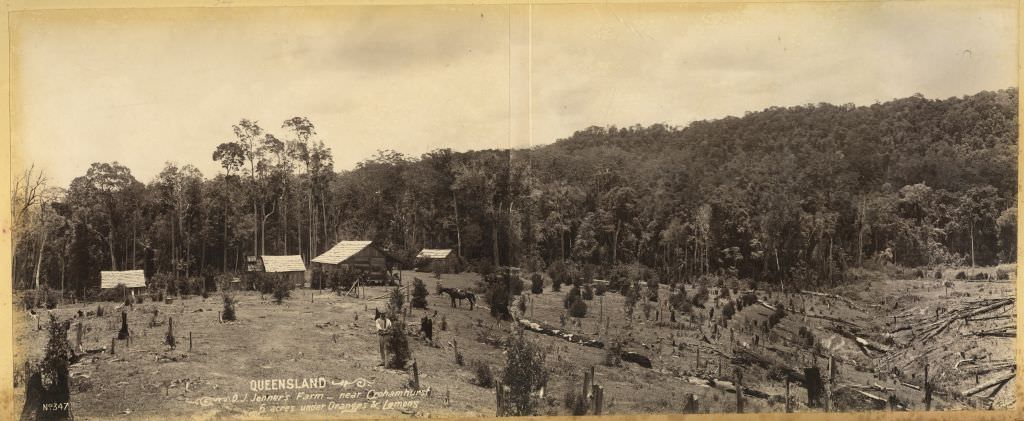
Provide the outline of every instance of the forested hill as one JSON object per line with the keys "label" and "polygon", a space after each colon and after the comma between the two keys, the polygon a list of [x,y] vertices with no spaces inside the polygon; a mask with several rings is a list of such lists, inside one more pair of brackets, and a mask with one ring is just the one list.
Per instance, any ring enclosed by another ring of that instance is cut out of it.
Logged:
{"label": "forested hill", "polygon": [[[1011,89],[933,101],[917,96],[866,106],[820,104],[784,108],[774,107],[737,117],[695,122],[682,129],[663,125],[626,127],[591,127],[531,152],[537,175],[549,183],[568,178],[573,186],[585,186],[599,174],[615,174],[606,196],[616,193],[612,185],[630,186],[637,201],[633,223],[669,227],[657,233],[637,231],[639,238],[652,238],[665,248],[701,242],[701,206],[710,206],[708,236],[712,267],[731,264],[729,256],[764,269],[785,269],[786,263],[812,265],[815,259],[826,273],[830,252],[833,266],[845,267],[889,249],[896,262],[909,266],[948,263],[990,264],[1015,259],[1015,226],[1018,90]],[[770,253],[769,259],[751,257]]]}
{"label": "forested hill", "polygon": [[966,264],[986,265],[1015,260],[1016,225],[1017,89],[939,100],[916,96],[868,106],[824,104],[762,110],[743,116],[696,122],[682,129],[662,125],[585,129],[555,143],[526,150],[453,151],[442,148],[415,158],[384,150],[348,171],[334,171],[332,153],[306,117],[289,118],[276,136],[245,118],[233,126],[237,139],[209,146],[211,158],[224,168],[220,174],[203,176],[194,166],[169,164],[156,179],[144,185],[121,163],[97,163],[63,190],[35,198],[31,174],[23,174],[15,191],[16,284],[66,285],[80,293],[98,285],[99,270],[143,268],[146,255],[153,257],[155,270],[185,277],[240,269],[251,254],[301,254],[307,260],[343,239],[371,239],[407,258],[423,247],[456,249],[471,265],[500,264],[540,270],[560,260],[603,276],[638,272],[668,280],[722,272],[769,281],[789,280],[817,284],[841,281],[848,268],[890,262],[909,267]]}
{"label": "forested hill", "polygon": [[874,190],[884,183],[903,185],[923,182],[929,186],[957,190],[980,184],[990,184],[1002,190],[1012,190],[1015,183],[1017,90],[1010,89],[942,100],[930,100],[917,96],[866,106],[819,104],[783,108],[773,107],[757,112],[748,112],[745,116],[695,122],[683,128],[657,124],[651,126],[613,127],[589,127],[546,147],[556,153],[589,154],[591,149],[603,149],[626,154],[631,159],[684,159],[688,162],[700,161],[714,169],[731,160],[746,161],[758,154],[776,160],[790,156],[803,164],[804,160],[844,161],[843,170],[856,172],[865,188]]}

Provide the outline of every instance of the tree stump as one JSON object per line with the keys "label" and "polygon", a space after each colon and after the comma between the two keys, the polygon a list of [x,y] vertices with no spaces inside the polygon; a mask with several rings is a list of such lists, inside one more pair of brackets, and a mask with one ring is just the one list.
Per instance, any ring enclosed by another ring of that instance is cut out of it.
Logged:
{"label": "tree stump", "polygon": [[119,340],[123,340],[128,339],[129,335],[130,335],[128,327],[128,316],[126,311],[122,311],[121,316],[122,321],[122,325],[120,329],[117,337]]}

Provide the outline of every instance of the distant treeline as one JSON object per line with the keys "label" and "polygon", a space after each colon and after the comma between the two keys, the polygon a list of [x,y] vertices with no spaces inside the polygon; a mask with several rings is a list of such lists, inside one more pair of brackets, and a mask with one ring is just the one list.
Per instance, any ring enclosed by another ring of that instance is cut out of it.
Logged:
{"label": "distant treeline", "polygon": [[280,139],[248,119],[236,124],[234,140],[208,148],[224,171],[208,179],[192,166],[169,163],[160,175],[144,185],[119,163],[97,163],[65,188],[48,187],[38,171],[24,171],[13,190],[16,246],[14,277],[17,286],[29,287],[37,282],[82,293],[98,285],[99,270],[143,268],[149,255],[154,270],[185,276],[243,269],[246,254],[300,254],[308,260],[342,239],[371,239],[409,259],[421,248],[453,248],[471,265],[510,265],[539,270],[561,259],[595,268],[642,264],[667,281],[718,271],[765,281],[837,282],[850,267],[889,262],[905,266],[969,264],[987,265],[1015,260],[1017,149],[1017,89],[1006,90],[935,101],[918,96],[867,106],[819,104],[766,110],[686,126],[589,127],[555,143],[527,150],[433,151],[416,158],[384,150],[348,171],[334,171],[331,153],[308,120],[299,116],[283,122]]}

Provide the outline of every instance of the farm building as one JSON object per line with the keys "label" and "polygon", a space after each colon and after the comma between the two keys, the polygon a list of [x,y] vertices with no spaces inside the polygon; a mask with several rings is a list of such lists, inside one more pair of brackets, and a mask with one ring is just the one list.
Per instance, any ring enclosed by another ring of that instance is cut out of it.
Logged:
{"label": "farm building", "polygon": [[291,280],[294,284],[299,285],[304,283],[306,267],[300,255],[290,255],[276,256],[264,255],[260,257],[260,262],[262,267],[262,271],[266,273],[273,273]]}
{"label": "farm building", "polygon": [[440,264],[442,273],[452,273],[457,272],[459,261],[458,256],[454,253],[452,249],[422,249],[416,257],[417,263],[417,267],[432,271],[435,263]]}
{"label": "farm building", "polygon": [[346,271],[361,274],[365,273],[370,279],[389,279],[391,270],[401,261],[371,241],[341,241],[327,251],[311,260],[311,263],[315,263],[320,271]]}
{"label": "farm building", "polygon": [[101,271],[101,289],[110,289],[115,288],[119,285],[124,285],[132,292],[133,297],[136,289],[145,288],[146,282],[144,270],[128,270],[126,271]]}

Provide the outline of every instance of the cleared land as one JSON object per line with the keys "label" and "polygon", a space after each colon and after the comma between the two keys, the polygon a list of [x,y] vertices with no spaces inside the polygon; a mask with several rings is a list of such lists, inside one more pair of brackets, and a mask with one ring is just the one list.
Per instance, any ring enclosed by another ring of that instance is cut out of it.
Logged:
{"label": "cleared land", "polygon": [[[625,316],[623,295],[611,292],[587,302],[589,310],[578,326],[568,319],[564,331],[607,342],[616,338],[626,341],[625,349],[651,358],[652,369],[625,361],[618,367],[603,366],[606,351],[531,331],[524,334],[547,351],[549,378],[540,414],[569,414],[564,395],[581,387],[584,372],[595,366],[595,381],[604,387],[604,414],[683,412],[687,393],[695,396],[699,412],[735,412],[735,372],[743,371],[744,412],[785,411],[786,373],[797,373],[790,387],[794,411],[819,411],[825,408],[807,408],[807,395],[798,377],[805,367],[818,366],[825,375],[830,354],[837,374],[831,388],[833,411],[887,409],[891,397],[899,408],[925,410],[923,379],[925,363],[935,387],[931,409],[1006,408],[1013,406],[1013,350],[1016,324],[1013,281],[955,281],[950,289],[942,279],[864,281],[831,291],[785,293],[753,290],[759,301],[736,312],[724,328],[707,320],[711,308],[716,322],[725,300],[714,287],[705,308],[694,308],[695,317],[677,315],[677,322],[669,321],[667,287],[663,286],[647,320],[640,302],[631,321]],[[512,331],[510,322],[494,323],[480,294],[477,309],[452,308],[447,296],[434,295],[435,277],[425,273],[406,273],[404,279],[423,278],[430,293],[427,310],[414,309],[406,322],[411,334],[418,330],[420,317],[436,312],[433,347],[410,336],[410,346],[418,368],[420,388],[431,392],[414,398],[375,399],[380,405],[350,413],[340,405],[368,400],[338,398],[347,390],[402,391],[410,388],[413,372],[380,368],[372,317],[375,308],[384,309],[387,287],[366,287],[364,299],[298,288],[281,306],[255,292],[238,293],[237,322],[219,323],[220,295],[175,300],[172,304],[146,302],[127,309],[133,342],[115,341],[116,354],[106,351],[88,354],[71,367],[71,411],[77,417],[109,417],[240,416],[251,417],[275,415],[268,410],[327,401],[323,397],[304,400],[293,390],[286,402],[253,402],[252,380],[324,377],[330,382],[367,380],[363,387],[329,386],[322,391],[301,391],[335,396],[335,408],[309,408],[293,415],[310,416],[439,415],[448,414],[491,416],[495,414],[495,390],[474,385],[475,364],[486,364],[497,374],[505,362],[499,342]],[[120,327],[120,312],[112,302],[60,306],[52,312],[61,319],[73,318],[69,339],[75,344],[75,323],[82,322],[84,350],[109,348]],[[563,301],[569,287],[553,293],[549,282],[543,294],[531,296],[523,318],[560,329]],[[17,327],[17,361],[41,358],[47,338],[43,311],[44,330],[23,311]],[[471,288],[478,278],[476,274],[442,275],[444,286]],[[787,308],[786,316],[765,332],[765,324],[778,302]],[[164,345],[168,318],[173,318],[176,349]],[[103,317],[76,315],[96,310],[98,305],[107,308]],[[465,365],[456,364],[455,343]],[[24,387],[17,387],[18,403],[24,398]],[[235,393],[249,400],[233,403]],[[448,330],[440,330],[443,315]]]}

